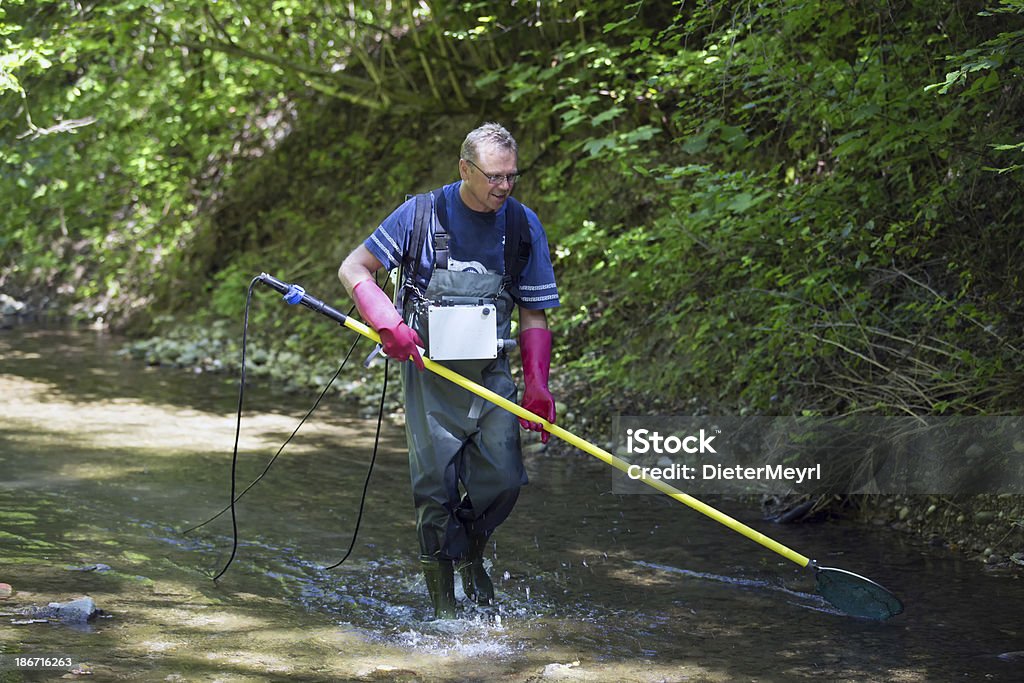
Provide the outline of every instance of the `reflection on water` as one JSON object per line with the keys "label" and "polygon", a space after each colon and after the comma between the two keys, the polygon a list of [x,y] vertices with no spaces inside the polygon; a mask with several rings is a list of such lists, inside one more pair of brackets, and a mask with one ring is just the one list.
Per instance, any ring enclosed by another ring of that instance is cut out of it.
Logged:
{"label": "reflection on water", "polygon": [[[234,563],[217,584],[209,579],[227,562],[233,536],[229,514],[183,537],[179,532],[216,514],[225,504],[236,395],[235,379],[147,368],[116,355],[117,341],[101,335],[40,330],[0,331],[0,394],[5,402],[0,435],[0,581],[14,585],[15,595],[0,602],[0,614],[89,594],[108,615],[83,629],[44,624],[0,628],[0,651],[30,654],[71,654],[89,663],[95,674],[150,680],[407,680],[786,681],[803,679],[864,681],[1020,680],[1024,642],[1018,622],[1024,586],[1012,575],[986,573],[981,566],[881,531],[837,524],[776,527],[762,522],[733,500],[708,501],[808,556],[867,575],[900,594],[908,612],[884,624],[841,617],[816,595],[811,574],[667,498],[611,495],[611,473],[591,457],[575,453],[531,458],[530,481],[512,518],[497,533],[487,555],[499,599],[493,608],[466,608],[461,620],[429,621],[426,591],[417,570],[416,543],[401,429],[389,426],[372,476],[363,523],[352,557],[335,571],[322,569],[340,559],[351,540],[373,437],[373,423],[351,417],[339,401],[319,411],[271,470],[236,506],[240,545]],[[239,484],[254,479],[312,401],[253,386],[243,421]],[[44,674],[6,672],[31,681]],[[80,571],[100,563],[110,570]]]}
{"label": "reflection on water", "polygon": [[637,566],[678,575],[694,579],[717,582],[757,591],[777,591],[787,596],[792,604],[838,616],[844,615],[819,595],[790,589],[777,580],[755,579],[721,575],[639,561],[635,561]]}

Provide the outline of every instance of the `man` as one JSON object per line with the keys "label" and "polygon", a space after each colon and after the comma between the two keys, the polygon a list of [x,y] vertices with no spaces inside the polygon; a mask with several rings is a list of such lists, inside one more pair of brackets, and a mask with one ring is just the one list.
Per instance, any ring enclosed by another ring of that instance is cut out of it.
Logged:
{"label": "man", "polygon": [[[490,338],[510,337],[512,311],[518,307],[525,389],[522,406],[554,424],[554,401],[547,387],[552,341],[545,310],[560,305],[546,235],[535,213],[510,197],[519,176],[517,145],[511,134],[499,124],[488,123],[470,132],[462,145],[458,167],[461,180],[405,202],[343,261],[338,276],[354,299],[362,317],[379,332],[386,355],[401,360],[410,469],[422,565],[436,618],[455,618],[454,573],[458,569],[466,596],[479,604],[490,604],[495,592],[482,560],[490,534],[510,513],[527,478],[523,465],[516,417],[423,368],[420,352],[430,341],[430,319],[439,325],[445,306],[465,306],[471,319],[497,320]],[[504,351],[485,357],[453,358],[444,365],[514,402],[517,392]],[[381,267],[391,268],[403,266],[398,311],[372,277]],[[518,420],[524,428],[543,432],[541,424]],[[435,341],[452,336],[435,329]],[[474,322],[464,335],[478,335]]]}

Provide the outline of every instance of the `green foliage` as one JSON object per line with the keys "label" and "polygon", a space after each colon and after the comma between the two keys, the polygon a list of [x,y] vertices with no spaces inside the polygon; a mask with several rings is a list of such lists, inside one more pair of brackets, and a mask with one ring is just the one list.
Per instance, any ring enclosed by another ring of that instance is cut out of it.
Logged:
{"label": "green foliage", "polygon": [[569,321],[577,367],[596,379],[595,403],[633,392],[648,405],[780,413],[852,411],[930,413],[1014,410],[1020,355],[1019,225],[1021,208],[1015,183],[987,175],[994,136],[1014,129],[1020,78],[1012,89],[973,88],[956,101],[939,101],[923,87],[934,80],[935,63],[957,44],[981,38],[992,26],[957,24],[947,5],[892,14],[839,3],[751,5],[726,3],[678,14],[667,27],[617,24],[601,44],[589,44],[587,72],[574,75],[573,92],[550,108],[563,116],[559,134],[616,119],[640,128],[655,120],[675,144],[630,148],[591,130],[577,148],[586,153],[554,169],[547,189],[563,199],[597,194],[610,200],[580,202],[569,234],[560,234],[564,286],[578,307]]}
{"label": "green foliage", "polygon": [[[0,201],[0,286],[59,295],[117,323],[171,313],[203,323],[239,316],[250,278],[263,270],[306,283],[327,299],[344,298],[333,272],[341,259],[405,195],[453,179],[456,148],[464,132],[484,119],[500,119],[518,135],[526,174],[516,192],[539,212],[550,233],[564,305],[552,318],[561,342],[559,364],[585,379],[591,410],[934,413],[1016,411],[1024,315],[1020,137],[1024,3],[796,2],[622,3],[560,0],[543,3],[320,3],[177,3],[167,6],[123,0],[87,9],[59,2],[5,3],[0,11],[0,173],[6,182]],[[254,322],[305,354],[334,355],[342,344],[334,329],[313,316],[285,316],[270,304],[254,308]]]}
{"label": "green foliage", "polygon": [[[943,95],[955,95],[967,106],[983,103],[990,107],[995,106],[997,111],[1007,109],[1019,116],[1019,105],[1021,97],[1021,84],[1024,77],[1024,28],[1020,28],[1020,16],[1024,14],[1024,3],[1019,0],[1000,0],[998,7],[983,11],[979,15],[995,21],[1005,18],[1018,30],[1003,31],[976,46],[946,58],[955,68],[945,74],[944,81],[927,85],[926,91],[934,90]],[[989,143],[994,151],[1016,153],[1008,166],[986,168],[999,173],[1019,173],[1024,167],[1019,160],[1024,148],[1024,142]]]}

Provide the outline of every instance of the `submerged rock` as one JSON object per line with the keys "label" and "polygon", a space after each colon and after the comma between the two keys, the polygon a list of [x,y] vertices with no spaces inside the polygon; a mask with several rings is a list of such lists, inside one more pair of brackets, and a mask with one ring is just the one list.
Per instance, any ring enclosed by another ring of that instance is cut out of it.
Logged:
{"label": "submerged rock", "polygon": [[110,571],[112,569],[109,565],[101,563],[87,565],[74,567],[68,567],[68,571],[89,572],[93,572],[104,573]]}
{"label": "submerged rock", "polygon": [[22,302],[15,299],[4,293],[0,293],[0,313],[4,316],[11,316],[22,315],[26,310],[26,305]]}
{"label": "submerged rock", "polygon": [[46,607],[36,607],[31,610],[31,617],[42,618],[50,620],[57,620],[63,623],[74,624],[84,624],[93,620],[103,612],[96,607],[93,599],[88,596],[62,603],[52,602]]}
{"label": "submerged rock", "polygon": [[1019,661],[1024,660],[1024,651],[1014,651],[1010,652],[1007,652],[997,655],[997,658],[1006,661]]}
{"label": "submerged rock", "polygon": [[541,679],[581,679],[585,676],[580,668],[580,661],[576,660],[569,663],[553,663],[546,665],[540,675]]}

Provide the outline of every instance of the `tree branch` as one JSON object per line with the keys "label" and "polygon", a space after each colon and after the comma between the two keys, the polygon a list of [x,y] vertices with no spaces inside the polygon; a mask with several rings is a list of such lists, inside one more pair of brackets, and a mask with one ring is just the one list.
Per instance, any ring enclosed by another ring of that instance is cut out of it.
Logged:
{"label": "tree branch", "polygon": [[[162,34],[170,47],[183,47],[192,50],[211,50],[255,61],[278,68],[286,72],[301,76],[305,84],[324,94],[351,102],[357,105],[377,110],[387,109],[389,99],[405,104],[416,104],[420,101],[414,94],[400,91],[394,92],[386,92],[379,90],[374,80],[362,78],[339,72],[328,72],[318,68],[292,61],[271,53],[258,52],[234,43],[212,40],[198,42],[191,40],[180,40],[172,37],[156,25],[152,24],[153,28]],[[377,96],[364,94],[378,92]]]}
{"label": "tree branch", "polygon": [[62,133],[73,133],[78,129],[92,124],[96,122],[95,117],[89,116],[78,119],[70,119],[66,121],[61,121],[51,127],[41,128],[32,123],[31,118],[28,119],[30,127],[29,130],[16,136],[19,139],[29,138],[34,140],[47,135]]}

